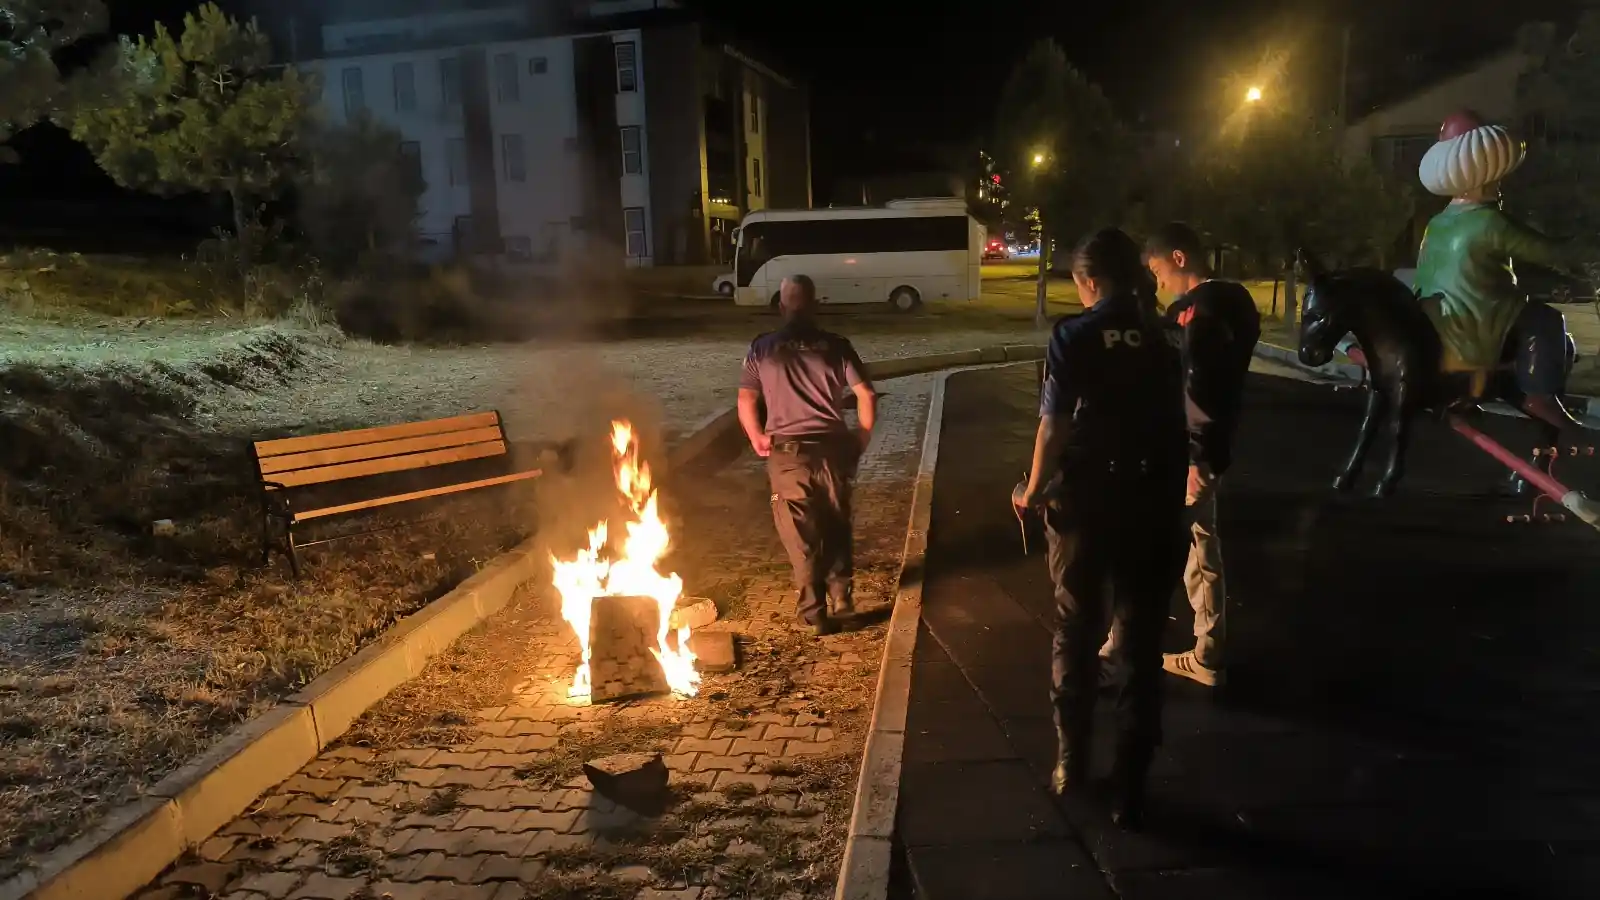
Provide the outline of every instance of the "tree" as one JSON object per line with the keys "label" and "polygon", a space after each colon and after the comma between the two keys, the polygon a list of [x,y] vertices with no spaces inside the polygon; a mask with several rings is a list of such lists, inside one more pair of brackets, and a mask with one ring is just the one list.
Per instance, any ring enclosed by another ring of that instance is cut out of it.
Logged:
{"label": "tree", "polygon": [[106,22],[106,11],[100,0],[12,0],[0,7],[0,161],[15,161],[14,152],[6,144],[12,136],[56,112],[70,80],[58,67],[54,54],[87,37],[100,33]]}
{"label": "tree", "polygon": [[121,39],[112,71],[92,85],[62,120],[73,136],[89,147],[99,164],[119,185],[164,194],[198,191],[229,198],[236,237],[244,238],[254,202],[278,195],[305,167],[300,141],[313,103],[311,85],[292,68],[272,66],[270,43],[253,22],[241,26],[210,2],[185,17],[181,39],[159,24],[153,38]]}
{"label": "tree", "polygon": [[998,162],[1009,172],[1013,201],[1039,210],[1041,252],[1036,318],[1041,328],[1045,322],[1045,284],[1051,237],[1069,241],[1096,227],[1117,221],[1127,198],[1130,172],[1127,163],[1130,138],[1103,93],[1071,65],[1055,41],[1046,39],[1036,43],[1012,71],[997,106],[996,143]]}
{"label": "tree", "polygon": [[299,211],[302,230],[320,259],[337,269],[346,269],[374,256],[401,255],[414,237],[420,198],[426,188],[417,157],[402,152],[400,135],[365,114],[347,126],[320,126],[312,130],[308,142],[313,165],[299,185]]}
{"label": "tree", "polygon": [[1527,162],[1511,179],[1506,191],[1508,206],[1551,234],[1586,241],[1586,251],[1595,252],[1600,241],[1600,156],[1596,152],[1596,142],[1600,140],[1600,12],[1586,11],[1571,31],[1563,33],[1549,25],[1534,26],[1521,33],[1521,48],[1536,60],[1518,86],[1518,104],[1522,119],[1536,125]]}

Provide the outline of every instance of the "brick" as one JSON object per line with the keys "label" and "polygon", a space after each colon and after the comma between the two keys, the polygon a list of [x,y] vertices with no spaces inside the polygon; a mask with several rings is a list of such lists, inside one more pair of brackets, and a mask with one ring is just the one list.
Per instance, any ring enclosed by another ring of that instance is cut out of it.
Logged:
{"label": "brick", "polygon": [[526,900],[530,896],[527,891],[520,883],[512,882],[501,882],[489,900]]}
{"label": "brick", "polygon": [[246,875],[236,886],[238,890],[255,891],[276,898],[287,897],[300,882],[303,873],[288,871],[263,871]]}
{"label": "brick", "polygon": [[741,722],[718,724],[711,734],[711,738],[721,738],[726,737],[735,739],[762,740],[765,732],[769,725],[762,723],[744,721]]}
{"label": "brick", "polygon": [[414,859],[411,865],[405,870],[402,880],[413,881],[436,879],[444,879],[461,882],[467,881],[482,862],[478,857],[462,856],[440,852],[431,852]]}
{"label": "brick", "polygon": [[413,767],[400,770],[395,775],[393,780],[422,786],[432,786],[446,770]]}
{"label": "brick", "polygon": [[211,837],[201,844],[197,851],[197,855],[202,859],[210,861],[220,861],[227,857],[244,839],[241,835]]}
{"label": "brick", "polygon": [[516,881],[521,878],[524,870],[524,860],[510,855],[491,855],[482,858],[482,861],[469,880],[475,883],[506,881]]}
{"label": "brick", "polygon": [[539,721],[546,720],[552,707],[546,706],[513,706],[504,708],[501,718],[507,720],[530,720]]}
{"label": "brick", "polygon": [[698,755],[694,753],[680,754],[668,755],[663,757],[664,762],[670,770],[679,771],[692,771],[694,762]]}
{"label": "brick", "polygon": [[523,787],[516,787],[500,792],[504,797],[506,807],[516,809],[537,809],[544,808],[560,795],[561,791],[547,791]]}
{"label": "brick", "polygon": [[385,761],[395,762],[404,766],[424,766],[434,755],[439,752],[437,748],[401,748],[385,753],[383,757]]}
{"label": "brick", "polygon": [[695,723],[686,725],[681,728],[680,733],[685,737],[704,739],[710,738],[713,724],[709,722]]}
{"label": "brick", "polygon": [[296,793],[309,794],[318,798],[331,800],[344,786],[344,782],[338,779],[312,778],[301,775],[297,775],[284,782],[280,790],[287,793]]}
{"label": "brick", "polygon": [[485,754],[482,769],[517,769],[529,761],[526,754],[495,751],[490,751]]}
{"label": "brick", "polygon": [[718,739],[707,739],[685,738],[680,740],[673,750],[674,754],[695,753],[702,753],[720,755],[727,755],[731,746],[732,740],[728,738]]}
{"label": "brick", "polygon": [[702,887],[692,886],[676,890],[665,890],[654,888],[646,888],[635,896],[635,900],[700,900],[702,892]]}
{"label": "brick", "polygon": [[559,732],[559,725],[554,722],[548,721],[518,720],[508,732],[508,736],[540,736],[555,737]]}
{"label": "brick", "polygon": [[291,839],[301,841],[324,842],[330,841],[350,833],[350,827],[342,824],[327,822],[310,818],[303,818],[285,835]]}
{"label": "brick", "polygon": [[377,823],[386,821],[393,817],[393,811],[388,807],[378,805],[364,799],[357,799],[340,805],[334,809],[333,821],[341,823]]}
{"label": "brick", "polygon": [[774,755],[782,755],[784,748],[784,742],[780,740],[761,741],[740,739],[735,739],[730,750],[730,755],[753,754]]}
{"label": "brick", "polygon": [[340,792],[339,799],[361,799],[371,801],[375,803],[385,803],[391,800],[399,790],[401,786],[391,783],[377,784],[368,784],[351,782]]}
{"label": "brick", "polygon": [[721,771],[717,775],[714,785],[715,789],[720,791],[736,784],[746,784],[758,791],[765,791],[770,785],[772,780],[771,776],[754,773],[743,773],[731,771]]}
{"label": "brick", "polygon": [[342,900],[346,900],[365,885],[364,879],[333,877],[321,872],[313,872],[307,878],[305,883],[290,896],[290,900]]}
{"label": "brick", "polygon": [[767,729],[766,740],[778,740],[815,741],[817,729],[811,726],[793,727],[774,726]]}
{"label": "brick", "polygon": [[507,807],[509,791],[505,790],[469,790],[461,793],[456,800],[459,806],[490,810],[499,810]]}
{"label": "brick", "polygon": [[175,869],[162,879],[163,885],[191,885],[203,888],[205,893],[211,895],[219,894],[239,872],[241,867],[237,864],[228,864],[213,862],[204,862],[182,866]]}
{"label": "brick", "polygon": [[833,728],[818,728],[817,740],[820,744],[834,740],[836,736]]}
{"label": "brick", "polygon": [[470,811],[455,824],[454,829],[459,830],[484,828],[504,832],[512,832],[517,830],[518,821],[524,816],[523,812],[514,810],[504,811],[492,811],[476,809]]}
{"label": "brick", "polygon": [[516,833],[507,833],[483,829],[463,833],[463,840],[458,843],[459,852],[467,855],[482,854],[522,857],[532,839],[532,834],[526,832]]}
{"label": "brick", "polygon": [[[558,745],[559,741],[556,736],[543,734],[528,734],[520,739],[516,752],[524,754],[546,751],[553,749]],[[532,723],[536,724],[554,724],[552,723]]]}
{"label": "brick", "polygon": [[725,770],[739,772],[749,771],[750,756],[721,756],[710,754],[703,754],[696,760],[695,767],[696,771]]}
{"label": "brick", "polygon": [[500,737],[507,736],[515,725],[520,724],[517,720],[504,720],[478,723],[475,728],[480,734]]}
{"label": "brick", "polygon": [[331,808],[331,803],[317,799],[308,794],[295,795],[293,800],[283,808],[283,814],[295,816],[306,816],[316,818],[321,818],[328,814]]}
{"label": "brick", "polygon": [[481,752],[470,752],[440,751],[427,762],[427,768],[440,768],[451,767],[465,769],[476,769],[482,767],[485,754]]}
{"label": "brick", "polygon": [[486,722],[500,719],[506,708],[502,706],[477,710],[474,714],[475,719]]}
{"label": "brick", "polygon": [[785,756],[826,755],[835,749],[830,745],[810,742],[791,740],[785,745]]}
{"label": "brick", "polygon": [[550,851],[575,850],[588,846],[591,842],[589,836],[582,834],[564,834],[554,831],[540,831],[536,835],[526,851],[530,855],[539,855]]}
{"label": "brick", "polygon": [[[453,849],[462,839],[461,834],[433,829],[423,828],[411,830],[409,839],[403,844],[401,850],[392,852],[403,852],[407,854],[435,852],[440,852]],[[396,836],[405,832],[396,832]]]}
{"label": "brick", "polygon": [[497,736],[478,737],[470,746],[469,750],[473,752],[494,752],[511,753],[517,751],[518,746],[521,742],[521,738],[510,736],[501,737]]}
{"label": "brick", "polygon": [[304,845],[298,842],[269,839],[263,839],[255,841],[243,841],[224,857],[224,862],[250,862],[255,869],[270,868],[284,864],[298,854]]}
{"label": "brick", "polygon": [[569,832],[578,820],[579,810],[570,810],[562,812],[549,812],[541,810],[530,810],[522,813],[515,829],[520,832],[540,831]]}
{"label": "brick", "polygon": [[435,786],[457,786],[480,789],[488,788],[498,775],[500,770],[469,770],[452,768],[450,769],[422,770],[436,772],[439,776],[431,783]]}
{"label": "brick", "polygon": [[355,760],[341,760],[331,771],[327,773],[329,778],[346,779],[358,779],[365,780],[372,777],[373,771],[370,766]]}
{"label": "brick", "polygon": [[376,758],[377,752],[370,748],[353,746],[340,746],[325,750],[323,756],[328,758],[344,760],[353,760],[359,762],[369,762]]}
{"label": "brick", "polygon": [[381,881],[372,885],[372,891],[375,896],[387,900],[439,900],[440,895],[438,883],[407,883],[392,881]]}

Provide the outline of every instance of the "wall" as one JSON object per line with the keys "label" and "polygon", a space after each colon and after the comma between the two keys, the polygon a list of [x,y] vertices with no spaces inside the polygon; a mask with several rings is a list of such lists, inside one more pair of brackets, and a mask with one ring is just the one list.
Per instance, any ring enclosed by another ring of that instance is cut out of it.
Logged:
{"label": "wall", "polygon": [[[1464,109],[1474,110],[1491,122],[1511,124],[1516,114],[1516,92],[1518,80],[1530,61],[1520,52],[1508,52],[1486,61],[1477,68],[1437,83],[1404,100],[1381,109],[1350,125],[1345,135],[1343,152],[1347,160],[1374,152],[1374,142],[1382,138],[1435,137],[1444,119]],[[1379,158],[1374,161],[1386,167],[1395,161],[1390,158]]]}
{"label": "wall", "polygon": [[642,55],[648,61],[645,73],[649,86],[645,104],[649,128],[650,153],[649,158],[651,223],[655,245],[651,256],[656,264],[704,264],[708,257],[708,224],[704,206],[705,188],[704,118],[702,102],[700,33],[697,24],[648,29],[642,35]]}
{"label": "wall", "polygon": [[[488,44],[485,49],[488,67],[495,179],[498,186],[498,216],[500,231],[513,258],[519,255],[524,244],[534,261],[543,262],[572,247],[572,220],[584,212],[576,142],[578,127],[575,100],[573,42],[565,37]],[[497,58],[507,55],[514,58],[518,81],[516,98],[502,98],[496,75]],[[525,181],[511,181],[505,152],[507,134],[521,138]]]}
{"label": "wall", "polygon": [[768,202],[774,208],[809,208],[816,202],[812,192],[809,116],[809,93],[800,85],[789,87],[774,85],[768,95],[766,130],[767,134]]}
{"label": "wall", "polygon": [[740,129],[745,150],[743,207],[748,212],[767,208],[769,173],[767,162],[766,143],[767,104],[765,98],[767,88],[762,77],[749,68],[743,68],[741,72],[740,104]]}
{"label": "wall", "polygon": [[[647,80],[644,76],[648,65],[641,33],[637,30],[612,32],[611,37],[614,45],[632,44],[635,55],[635,89],[631,91],[617,90],[615,94],[615,119],[617,130],[626,127],[638,127],[640,136],[640,151],[643,162],[642,171],[636,174],[628,173],[621,168],[622,145],[620,131],[612,136],[613,154],[619,158],[620,197],[622,210],[642,210],[645,252],[642,257],[625,253],[624,262],[630,266],[651,266],[657,247],[651,223],[650,168],[652,137],[646,121]],[[618,234],[617,240],[625,240],[625,234]],[[617,67],[613,61],[613,79]],[[627,224],[626,211],[622,221]]]}

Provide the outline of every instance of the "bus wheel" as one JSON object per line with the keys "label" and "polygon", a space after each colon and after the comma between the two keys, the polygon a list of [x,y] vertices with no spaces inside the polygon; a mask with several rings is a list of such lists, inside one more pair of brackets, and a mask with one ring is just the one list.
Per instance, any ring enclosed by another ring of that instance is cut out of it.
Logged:
{"label": "bus wheel", "polygon": [[888,302],[894,310],[904,313],[912,312],[921,305],[920,296],[916,290],[907,286],[902,286],[895,289],[891,294]]}

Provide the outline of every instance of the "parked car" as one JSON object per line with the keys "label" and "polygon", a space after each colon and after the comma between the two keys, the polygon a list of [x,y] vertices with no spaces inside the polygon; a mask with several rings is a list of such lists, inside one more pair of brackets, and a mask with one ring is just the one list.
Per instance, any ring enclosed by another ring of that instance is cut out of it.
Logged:
{"label": "parked car", "polygon": [[712,283],[713,292],[719,295],[730,298],[734,295],[735,287],[735,273],[727,273],[718,276]]}
{"label": "parked car", "polygon": [[1009,259],[1010,253],[1003,239],[999,238],[991,238],[986,242],[983,254],[983,260],[998,259]]}

